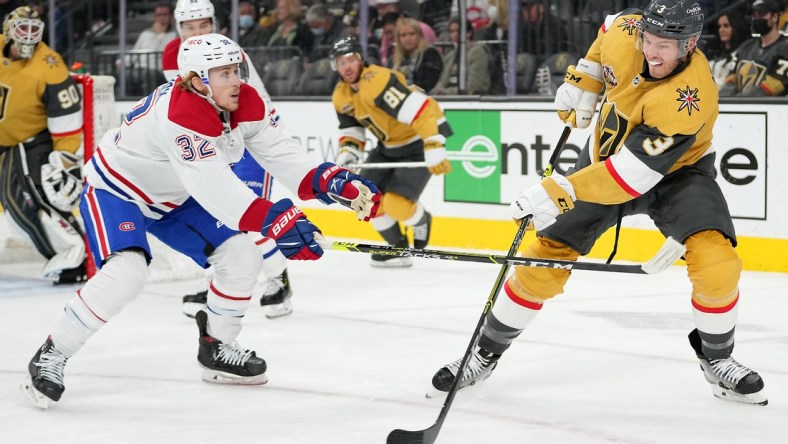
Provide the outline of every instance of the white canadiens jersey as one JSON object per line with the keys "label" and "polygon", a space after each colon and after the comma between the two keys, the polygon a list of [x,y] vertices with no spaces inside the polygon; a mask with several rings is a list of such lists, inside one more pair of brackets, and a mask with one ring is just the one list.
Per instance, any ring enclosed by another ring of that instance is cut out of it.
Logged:
{"label": "white canadiens jersey", "polygon": [[285,136],[280,129],[274,112],[269,112],[264,102],[252,87],[242,84],[239,96],[239,108],[237,112],[219,114],[213,106],[198,94],[180,89],[171,81],[157,88],[153,93],[139,101],[125,117],[121,127],[106,134],[83,171],[89,186],[109,192],[125,200],[136,203],[146,217],[158,219],[192,197],[212,215],[229,227],[237,230],[240,219],[258,197],[235,176],[230,166],[241,159],[245,146],[259,164],[297,196],[300,184],[317,163],[291,138]]}

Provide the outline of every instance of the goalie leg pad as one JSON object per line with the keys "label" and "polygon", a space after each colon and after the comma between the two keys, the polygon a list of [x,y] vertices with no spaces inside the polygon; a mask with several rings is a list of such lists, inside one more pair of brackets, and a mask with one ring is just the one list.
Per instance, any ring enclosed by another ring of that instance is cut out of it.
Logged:
{"label": "goalie leg pad", "polygon": [[64,312],[56,322],[52,337],[56,347],[67,357],[73,356],[90,337],[119,312],[140,293],[148,275],[147,258],[143,252],[136,250],[125,250],[111,255],[104,265],[66,305]]}
{"label": "goalie leg pad", "polygon": [[[508,283],[513,293],[523,300],[538,304],[563,292],[564,286],[570,275],[570,270],[540,268],[516,266],[515,271]],[[523,256],[531,258],[544,258],[573,261],[580,257],[578,252],[556,241],[542,237],[538,237],[536,242],[532,243],[522,252]]]}
{"label": "goalie leg pad", "polygon": [[2,164],[0,164],[0,203],[10,216],[13,221],[30,240],[41,255],[48,259],[54,256],[57,252],[50,242],[40,220],[41,209],[34,197],[37,190],[31,190],[22,170],[20,155],[17,149],[10,149],[2,157]]}
{"label": "goalie leg pad", "polygon": [[209,286],[207,303],[208,325],[208,334],[224,342],[232,342],[241,331],[241,320],[245,314],[252,296],[252,291],[262,268],[263,259],[256,247],[244,235],[237,235],[228,239],[219,246],[208,259],[209,263],[214,266],[215,275]]}

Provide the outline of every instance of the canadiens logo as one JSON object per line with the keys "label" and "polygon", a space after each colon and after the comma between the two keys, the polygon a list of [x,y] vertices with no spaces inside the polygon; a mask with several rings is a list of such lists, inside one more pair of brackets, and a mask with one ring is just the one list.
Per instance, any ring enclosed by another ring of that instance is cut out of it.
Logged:
{"label": "canadiens logo", "polygon": [[679,93],[679,97],[675,100],[680,102],[680,105],[676,112],[679,112],[685,109],[688,111],[688,115],[692,116],[691,115],[693,109],[700,111],[697,103],[701,100],[698,97],[698,88],[691,89],[688,85],[685,90],[678,88],[675,90]]}
{"label": "canadiens logo", "polygon": [[635,31],[640,29],[640,20],[633,18],[626,18],[626,17],[622,19],[622,23],[617,26],[620,28],[631,36]]}
{"label": "canadiens logo", "polygon": [[603,77],[605,82],[612,87],[616,87],[618,84],[617,79],[615,75],[611,66],[607,65],[603,65]]}
{"label": "canadiens logo", "polygon": [[133,222],[123,222],[119,224],[119,229],[122,231],[131,231],[135,230],[135,226]]}

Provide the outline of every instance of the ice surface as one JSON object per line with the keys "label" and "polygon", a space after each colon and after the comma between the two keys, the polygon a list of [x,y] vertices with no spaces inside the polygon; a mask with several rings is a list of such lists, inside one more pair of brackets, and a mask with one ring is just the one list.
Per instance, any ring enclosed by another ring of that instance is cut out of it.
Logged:
{"label": "ice surface", "polygon": [[[77,287],[53,287],[38,277],[41,263],[0,264],[0,329],[4,344],[0,368],[0,443],[216,443],[257,442],[269,444],[383,443],[392,428],[423,429],[434,423],[444,400],[423,397],[434,371],[463,354],[498,270],[498,266],[419,259],[411,269],[372,269],[365,254],[329,251],[320,262],[290,262],[295,311],[288,317],[268,321],[258,305],[250,307],[239,342],[268,360],[270,382],[263,386],[217,386],[202,382],[197,361],[197,330],[193,321],[181,315],[180,296],[200,288],[200,281],[148,283],[142,294],[102,330],[66,365],[66,390],[59,404],[44,413],[30,405],[18,388],[30,359]],[[714,399],[685,336],[692,327],[686,269],[676,266],[655,277],[576,271],[564,294],[547,303],[541,314],[504,356],[489,381],[459,392],[437,443],[784,443],[788,438],[788,274],[743,273],[735,358],[763,375],[770,400],[767,407],[736,404]]]}

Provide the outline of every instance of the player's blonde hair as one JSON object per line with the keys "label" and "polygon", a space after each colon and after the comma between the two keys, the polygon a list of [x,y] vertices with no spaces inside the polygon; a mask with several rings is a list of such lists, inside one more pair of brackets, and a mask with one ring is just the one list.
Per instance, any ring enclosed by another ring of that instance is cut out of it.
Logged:
{"label": "player's blonde hair", "polygon": [[199,78],[199,76],[195,71],[191,71],[176,84],[182,90],[193,90],[192,81],[193,78]]}

